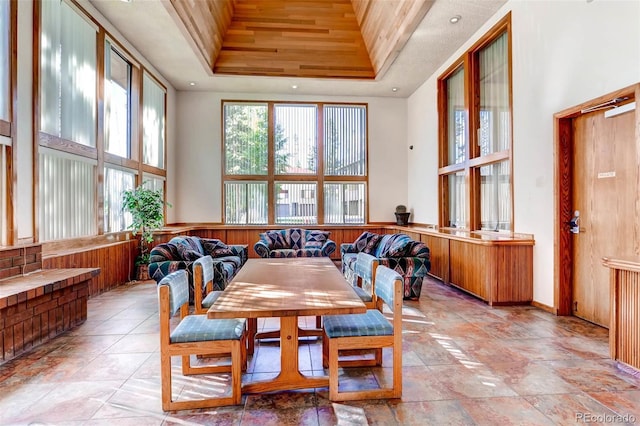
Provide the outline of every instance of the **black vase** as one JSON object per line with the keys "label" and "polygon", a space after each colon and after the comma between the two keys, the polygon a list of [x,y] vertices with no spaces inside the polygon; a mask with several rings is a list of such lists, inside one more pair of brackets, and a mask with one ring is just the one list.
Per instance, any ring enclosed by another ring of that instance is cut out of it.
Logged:
{"label": "black vase", "polygon": [[396,218],[396,224],[402,226],[406,226],[408,225],[408,221],[410,214],[410,212],[400,213],[396,212],[395,214]]}

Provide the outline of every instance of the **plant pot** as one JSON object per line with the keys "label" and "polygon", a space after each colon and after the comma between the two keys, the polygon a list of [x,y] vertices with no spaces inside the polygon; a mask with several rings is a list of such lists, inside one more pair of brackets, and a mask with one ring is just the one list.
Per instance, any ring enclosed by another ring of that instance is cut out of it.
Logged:
{"label": "plant pot", "polygon": [[150,279],[148,269],[148,264],[139,264],[141,265],[136,265],[135,273],[135,279],[138,281],[145,281]]}
{"label": "plant pot", "polygon": [[400,213],[396,212],[395,214],[396,218],[396,224],[402,226],[407,226],[408,224],[408,220],[411,213],[410,212]]}

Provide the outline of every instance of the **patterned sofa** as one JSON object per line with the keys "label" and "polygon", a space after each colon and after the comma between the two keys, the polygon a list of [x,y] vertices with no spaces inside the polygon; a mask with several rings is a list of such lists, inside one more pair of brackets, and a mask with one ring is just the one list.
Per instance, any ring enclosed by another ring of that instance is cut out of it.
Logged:
{"label": "patterned sofa", "polygon": [[308,230],[297,228],[290,228],[288,229],[268,231],[260,234],[260,240],[254,244],[254,251],[262,258],[310,257],[316,257],[329,256],[336,250],[337,246],[335,242],[329,239],[330,232],[318,230]]}
{"label": "patterned sofa", "polygon": [[214,271],[213,290],[223,291],[227,284],[244,264],[247,260],[248,254],[246,245],[227,245],[217,239],[209,239],[192,236],[178,236],[165,243],[159,244],[150,251],[149,275],[157,282],[169,274],[177,270],[186,269],[188,273],[190,296],[190,303],[193,303],[193,272],[192,265],[194,261],[203,256],[210,255],[214,261]]}
{"label": "patterned sofa", "polygon": [[356,284],[357,276],[355,272],[356,257],[359,252],[363,252],[378,258],[380,264],[388,267],[396,271],[404,278],[404,299],[419,300],[423,280],[430,270],[431,265],[429,248],[424,243],[412,240],[407,234],[391,234],[383,235],[367,232],[363,232],[354,243],[345,243],[341,244],[342,271],[346,278],[352,285]]}

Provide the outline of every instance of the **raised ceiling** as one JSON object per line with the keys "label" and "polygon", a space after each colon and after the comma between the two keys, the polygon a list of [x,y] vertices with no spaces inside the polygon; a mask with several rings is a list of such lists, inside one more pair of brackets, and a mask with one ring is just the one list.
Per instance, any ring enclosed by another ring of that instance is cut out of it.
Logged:
{"label": "raised ceiling", "polygon": [[[381,96],[408,97],[432,74],[502,6],[507,0],[437,0],[433,1],[395,0],[343,0],[335,2],[344,6],[351,3],[373,71],[371,77],[339,78],[332,75],[307,77],[284,74],[280,76],[263,76],[259,73],[222,74],[214,71],[222,55],[226,31],[214,32],[212,28],[232,27],[234,7],[240,4],[244,6],[283,3],[279,0],[146,0],[133,0],[129,3],[110,0],[78,0],[94,7],[178,90],[211,91],[233,93],[252,93],[354,96]],[[326,7],[335,3],[328,0],[286,0],[286,4],[293,3],[315,4]],[[250,62],[256,54],[242,49],[235,49],[239,61]],[[463,18],[455,25],[449,24],[449,17],[459,14]],[[313,59],[335,59],[333,54],[326,55],[316,54]],[[187,7],[196,12],[183,21]],[[292,40],[289,33],[280,40]],[[315,19],[322,21],[322,16],[315,14]]]}
{"label": "raised ceiling", "polygon": [[386,71],[433,3],[433,0],[226,0],[204,0],[195,2],[186,0],[171,0],[166,6],[179,17],[178,25],[183,25],[195,44],[197,51],[214,74],[332,78],[369,79],[380,77]]}

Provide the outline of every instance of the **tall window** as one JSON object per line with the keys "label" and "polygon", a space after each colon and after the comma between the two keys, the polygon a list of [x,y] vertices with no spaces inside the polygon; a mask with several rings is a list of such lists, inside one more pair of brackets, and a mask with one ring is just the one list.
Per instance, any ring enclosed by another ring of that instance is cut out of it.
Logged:
{"label": "tall window", "polygon": [[315,103],[245,102],[224,102],[223,106],[224,154],[224,200],[225,222],[231,224],[268,224],[365,223],[366,155],[366,105],[332,105]]}
{"label": "tall window", "polygon": [[440,112],[440,162],[439,177],[441,198],[440,221],[441,226],[474,230],[513,230],[512,210],[511,155],[512,137],[510,62],[510,15],[508,15],[474,46],[439,79],[439,105],[445,109]]}
{"label": "tall window", "polygon": [[11,121],[9,105],[11,101],[10,88],[10,67],[11,63],[10,54],[11,23],[10,10],[10,4],[9,0],[0,0],[0,120],[7,122]]}
{"label": "tall window", "polygon": [[[122,193],[142,183],[145,175],[151,173],[152,185],[164,188],[166,91],[150,72],[142,72],[140,65],[129,52],[71,0],[41,0],[33,14],[40,17],[38,24],[40,53],[34,62],[39,75],[37,107],[40,113],[37,135],[38,181],[37,214],[38,220],[38,240],[42,242],[61,239],[89,236],[126,230],[131,220],[122,210]],[[104,105],[103,116],[97,116],[99,101]],[[97,63],[104,64],[98,70]],[[98,61],[99,54],[104,56]]]}
{"label": "tall window", "polygon": [[105,44],[105,152],[126,158],[130,158],[131,99],[131,88],[132,66],[107,40]]}
{"label": "tall window", "polygon": [[97,28],[81,14],[63,0],[43,0],[41,6],[40,97],[40,130],[51,135],[86,146],[95,147],[96,135],[96,64],[97,60],[96,43]]}
{"label": "tall window", "polygon": [[158,168],[164,168],[165,119],[165,99],[166,93],[165,89],[161,86],[150,76],[146,73],[143,74],[143,110],[142,115],[143,135],[143,163]]}
{"label": "tall window", "polygon": [[11,39],[15,23],[12,19],[11,12],[12,5],[9,0],[0,0],[0,170],[3,170],[0,174],[0,245],[9,245],[9,228],[11,224],[13,215],[9,208],[7,201],[10,196],[10,187],[12,180],[10,173],[11,167],[12,141],[11,137],[12,113],[11,69],[12,65],[11,52]]}

